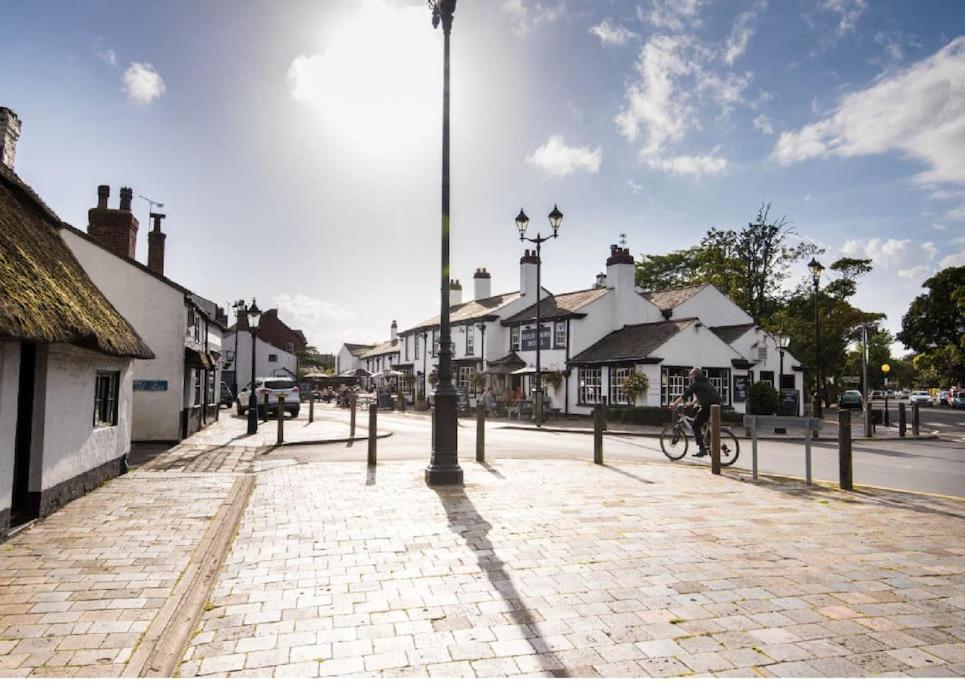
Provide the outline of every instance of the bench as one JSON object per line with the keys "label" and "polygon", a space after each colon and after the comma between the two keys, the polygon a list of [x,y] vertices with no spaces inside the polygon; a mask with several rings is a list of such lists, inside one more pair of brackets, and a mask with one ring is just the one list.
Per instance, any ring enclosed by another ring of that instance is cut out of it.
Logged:
{"label": "bench", "polygon": [[803,433],[805,450],[805,478],[807,484],[811,484],[812,478],[811,455],[811,447],[812,435],[816,437],[824,426],[823,420],[811,417],[767,416],[756,415],[745,415],[743,419],[744,426],[750,429],[752,444],[752,478],[756,480],[758,476],[758,449],[757,444],[758,434],[761,430],[775,434],[777,429],[783,429],[784,433],[799,432]]}

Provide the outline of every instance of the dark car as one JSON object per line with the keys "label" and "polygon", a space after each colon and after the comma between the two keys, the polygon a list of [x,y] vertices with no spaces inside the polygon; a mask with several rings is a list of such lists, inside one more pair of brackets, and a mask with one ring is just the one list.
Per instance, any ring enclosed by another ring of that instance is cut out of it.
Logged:
{"label": "dark car", "polygon": [[222,381],[220,392],[220,405],[227,408],[231,408],[234,403],[234,396],[227,384]]}
{"label": "dark car", "polygon": [[842,393],[839,398],[838,404],[840,408],[854,409],[861,410],[863,406],[863,401],[861,393],[856,390],[847,390]]}
{"label": "dark car", "polygon": [[965,392],[959,391],[952,400],[952,407],[956,409],[965,409]]}

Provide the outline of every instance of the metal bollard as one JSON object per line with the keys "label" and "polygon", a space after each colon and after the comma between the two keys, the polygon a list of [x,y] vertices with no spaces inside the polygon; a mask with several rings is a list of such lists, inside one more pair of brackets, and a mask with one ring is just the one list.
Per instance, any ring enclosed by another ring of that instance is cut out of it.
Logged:
{"label": "metal bollard", "polygon": [[309,423],[312,423],[314,419],[314,391],[310,391],[309,419],[308,420]]}
{"label": "metal bollard", "polygon": [[608,431],[608,397],[604,396],[602,399],[602,416],[601,414],[602,430],[604,431]]}
{"label": "metal bollard", "polygon": [[278,396],[277,423],[278,424],[277,431],[277,438],[276,443],[280,445],[284,443],[284,402],[286,395],[285,393],[279,393]]}
{"label": "metal bollard", "polygon": [[357,400],[357,395],[353,393],[349,396],[350,418],[350,437],[354,438],[356,431],[356,422]]}
{"label": "metal bollard", "polygon": [[485,417],[486,415],[484,402],[480,401],[477,405],[476,426],[476,462],[485,462]]}
{"label": "metal bollard", "polygon": [[713,404],[710,409],[710,425],[711,449],[711,457],[712,473],[716,475],[721,475],[720,452],[720,404]]}
{"label": "metal bollard", "polygon": [[852,473],[852,449],[851,416],[850,411],[846,410],[839,410],[838,419],[839,424],[838,437],[839,463],[839,480],[840,488],[844,490],[853,490]]}
{"label": "metal bollard", "polygon": [[267,422],[270,416],[269,403],[269,394],[267,391],[264,395],[264,417],[263,422]]}
{"label": "metal bollard", "polygon": [[605,416],[605,407],[598,405],[594,407],[593,416],[593,442],[594,464],[603,465],[603,433],[605,426],[604,420]]}
{"label": "metal bollard", "polygon": [[376,404],[370,404],[369,409],[368,455],[368,467],[374,467],[377,465],[377,411],[378,409]]}
{"label": "metal bollard", "polygon": [[885,397],[883,420],[883,425],[887,427],[890,426],[890,413],[888,408],[888,404],[887,391]]}
{"label": "metal bollard", "polygon": [[920,435],[920,411],[919,413],[920,405],[917,403],[912,403],[912,435],[916,437]]}
{"label": "metal bollard", "polygon": [[906,407],[905,402],[900,402],[898,405],[899,434],[901,438],[906,437],[907,426]]}

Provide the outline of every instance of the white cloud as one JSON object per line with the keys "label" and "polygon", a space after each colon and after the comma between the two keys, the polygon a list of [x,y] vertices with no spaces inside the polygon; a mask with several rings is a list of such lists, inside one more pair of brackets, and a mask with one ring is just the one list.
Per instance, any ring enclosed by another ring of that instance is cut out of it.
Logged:
{"label": "white cloud", "polygon": [[930,199],[937,200],[948,200],[957,199],[965,197],[965,190],[949,190],[939,190],[932,192],[929,196]]}
{"label": "white cloud", "polygon": [[566,15],[566,0],[559,0],[555,2],[543,2],[535,0],[503,0],[499,9],[515,23],[514,32],[518,35],[525,35],[533,27],[554,22]]}
{"label": "white cloud", "polygon": [[632,179],[627,179],[627,183],[633,193],[633,194],[637,194],[644,189],[644,185],[636,182]]}
{"label": "white cloud", "polygon": [[840,101],[830,116],[796,131],[782,133],[772,153],[782,166],[817,157],[839,156],[844,158],[897,151],[926,164],[929,168],[917,176],[918,182],[965,184],[965,124],[965,37],[959,37],[933,55],[914,64],[908,68],[885,77],[866,89],[850,93]]}
{"label": "white cloud", "polygon": [[753,8],[738,15],[724,49],[723,59],[727,65],[732,65],[744,53],[755,30],[755,21],[758,13],[766,7],[766,0],[760,0]]}
{"label": "white cloud", "polygon": [[939,268],[942,269],[953,267],[965,266],[965,250],[948,255],[939,261]]}
{"label": "white cloud", "polygon": [[931,271],[931,266],[921,264],[907,269],[901,269],[897,271],[898,276],[909,279],[920,279],[926,277]]}
{"label": "white cloud", "polygon": [[871,259],[875,267],[885,270],[896,270],[900,277],[917,277],[922,268],[930,269],[930,264],[939,252],[933,242],[916,243],[909,239],[896,240],[892,238],[885,240],[874,238],[868,240],[854,239],[846,241],[840,251],[847,256]]}
{"label": "white cloud", "polygon": [[774,131],[770,118],[765,114],[760,114],[753,119],[754,127],[767,135],[772,135]]}
{"label": "white cloud", "polygon": [[633,39],[638,38],[637,34],[631,31],[624,26],[620,24],[613,22],[608,18],[604,18],[601,23],[589,29],[589,33],[598,37],[603,45],[624,45]]}
{"label": "white cloud", "polygon": [[113,67],[117,67],[117,58],[116,54],[114,50],[109,48],[104,50],[97,50],[96,53],[98,57],[108,64]]}
{"label": "white cloud", "polygon": [[667,157],[668,158],[651,157],[646,159],[646,163],[652,168],[668,172],[675,175],[698,178],[705,175],[718,175],[726,169],[727,161],[724,157],[709,155],[694,156],[686,155]]}
{"label": "white cloud", "polygon": [[944,218],[950,221],[957,222],[965,222],[965,205],[962,205],[949,210],[944,214]]}
{"label": "white cloud", "polygon": [[638,18],[643,22],[648,23],[658,29],[674,31],[681,31],[688,25],[696,25],[700,22],[698,13],[704,0],[652,0],[649,11],[640,6],[637,9]]}
{"label": "white cloud", "polygon": [[525,158],[526,162],[552,176],[564,176],[577,171],[583,171],[594,173],[598,172],[602,159],[602,152],[600,147],[592,151],[588,146],[580,147],[570,147],[566,145],[561,135],[551,135],[546,142]]}
{"label": "white cloud", "polygon": [[148,63],[132,62],[122,75],[123,89],[128,98],[139,103],[148,103],[160,97],[166,91],[166,86],[162,78],[152,65]]}
{"label": "white cloud", "polygon": [[823,0],[819,5],[819,9],[832,13],[837,15],[838,21],[837,29],[839,34],[844,34],[854,30],[858,21],[866,9],[866,0]]}
{"label": "white cloud", "polygon": [[[350,332],[346,328],[346,323],[356,319],[356,315],[340,305],[301,294],[283,293],[272,298],[272,306],[278,308],[280,318],[293,328],[303,330],[310,345],[316,346],[323,352],[337,347],[344,340],[366,343],[372,340],[371,331],[365,331],[364,335],[356,337],[342,337]],[[357,334],[362,334],[363,330],[356,330]]]}

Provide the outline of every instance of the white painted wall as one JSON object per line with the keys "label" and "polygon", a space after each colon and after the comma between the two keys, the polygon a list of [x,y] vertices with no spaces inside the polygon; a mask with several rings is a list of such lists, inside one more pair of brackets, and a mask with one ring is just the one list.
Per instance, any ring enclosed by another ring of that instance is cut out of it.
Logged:
{"label": "white painted wall", "polygon": [[[38,373],[45,364],[44,376],[45,390],[35,406],[35,420],[40,419],[46,424],[39,439],[36,429],[34,433],[34,452],[39,445],[41,457],[33,460],[41,462],[42,472],[38,488],[31,486],[31,490],[45,490],[130,452],[131,435],[133,360],[104,355],[62,344],[38,348]],[[93,428],[93,418],[96,374],[98,370],[120,372],[117,426]]]}
{"label": "white painted wall", "polygon": [[706,325],[713,326],[747,324],[752,323],[754,319],[712,285],[708,285],[688,300],[673,310],[673,319],[679,319],[691,317],[697,317]]}
{"label": "white painted wall", "polygon": [[361,365],[359,359],[352,354],[344,344],[342,346],[336,355],[336,374],[342,374],[348,371],[358,369]]}
{"label": "white painted wall", "polygon": [[154,353],[156,359],[134,361],[134,379],[167,381],[167,391],[135,392],[133,402],[132,438],[136,441],[176,441],[180,439],[180,414],[184,392],[184,349],[186,329],[186,311],[183,293],[104,249],[65,229],[59,233],[89,276],[115,307],[134,327]]}
{"label": "white painted wall", "polygon": [[[278,376],[293,377],[297,370],[296,356],[270,344],[261,339],[256,337],[255,361],[256,365],[256,377],[267,377]],[[236,372],[237,381],[239,392],[251,381],[251,335],[246,329],[239,334],[235,332],[228,333],[223,342],[224,348],[234,350],[237,337],[237,348],[233,368]],[[276,360],[270,362],[269,355],[276,355]]]}
{"label": "white painted wall", "polygon": [[15,342],[0,342],[0,510],[9,509],[11,505],[15,451],[16,426],[18,407],[20,344]]}

